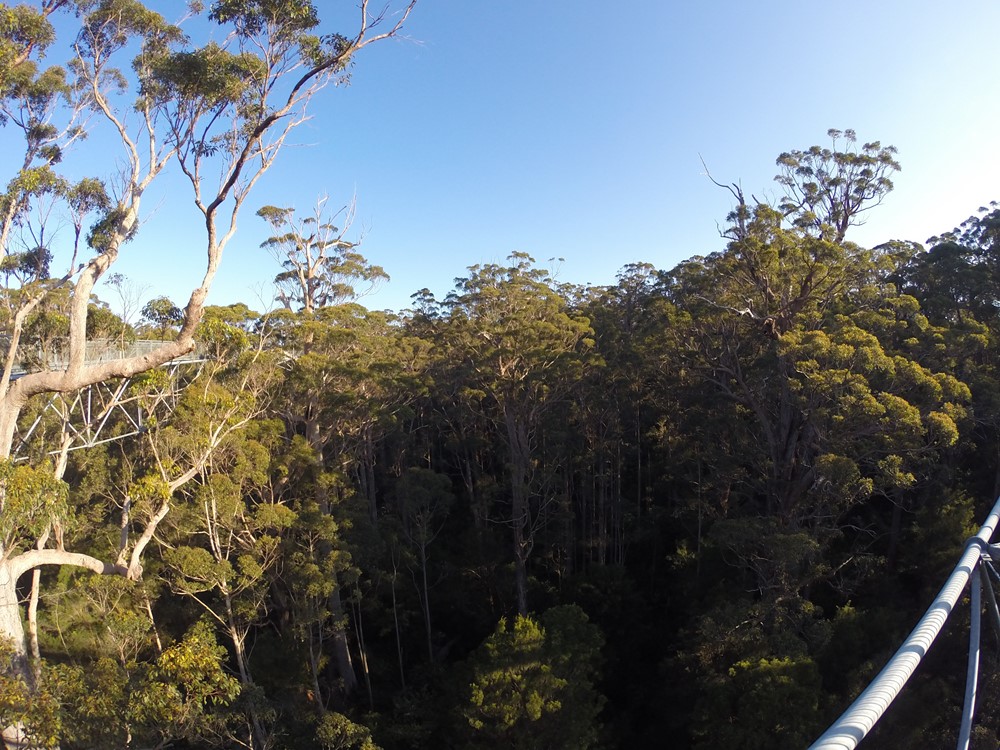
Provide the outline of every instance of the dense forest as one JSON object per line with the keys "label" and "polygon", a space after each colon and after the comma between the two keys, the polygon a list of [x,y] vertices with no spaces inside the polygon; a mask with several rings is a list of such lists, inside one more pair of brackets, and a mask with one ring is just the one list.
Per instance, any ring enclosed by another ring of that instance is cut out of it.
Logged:
{"label": "dense forest", "polygon": [[[899,166],[894,148],[831,130],[825,145],[785,152],[776,159],[779,198],[769,205],[722,183],[733,199],[717,250],[667,270],[632,262],[609,287],[567,285],[526,253],[471,267],[442,300],[422,289],[403,312],[366,310],[362,293],[385,275],[348,237],[342,213],[253,205],[251,193],[313,98],[346,76],[354,53],[399,31],[414,3],[387,18],[362,5],[355,33],[319,35],[316,7],[301,0],[212,2],[208,20],[234,29],[227,43],[192,48],[180,30],[135,0],[46,0],[32,5],[0,5],[0,112],[5,149],[19,161],[0,199],[3,364],[0,412],[0,724],[7,747],[320,749],[493,748],[805,748],[877,673],[924,610],[1000,489],[1000,209],[991,206],[924,245],[900,240],[867,249],[851,242],[851,229],[890,192]],[[142,252],[140,197],[168,169],[186,180],[205,227],[206,266],[183,307],[164,296],[141,302],[112,266],[120,252]],[[942,747],[957,734],[965,674],[965,607],[865,747]],[[265,247],[280,263],[272,311],[204,303],[239,212],[270,227]],[[97,120],[111,127],[127,166],[112,180],[64,177],[60,164]],[[1000,681],[993,661],[987,665],[973,747],[1000,744]],[[78,16],[73,61],[67,69],[41,65],[41,53],[56,42],[52,18]],[[104,397],[81,425],[80,404]]]}

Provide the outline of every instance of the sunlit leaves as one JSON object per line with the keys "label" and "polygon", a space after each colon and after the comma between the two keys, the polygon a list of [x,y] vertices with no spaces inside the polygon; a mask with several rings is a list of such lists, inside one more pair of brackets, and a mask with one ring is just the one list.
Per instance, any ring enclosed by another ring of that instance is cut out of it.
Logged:
{"label": "sunlit leaves", "polygon": [[220,720],[212,715],[213,708],[230,704],[239,693],[239,681],[225,673],[223,666],[225,650],[218,645],[210,627],[203,621],[198,621],[180,642],[164,650],[151,669],[148,678],[131,697],[130,713],[164,738],[195,738]]}
{"label": "sunlit leaves", "polygon": [[854,130],[841,131],[832,129],[828,131],[832,147],[824,148],[819,146],[782,153],[776,161],[782,172],[774,179],[786,189],[786,194],[779,206],[785,216],[790,216],[796,225],[838,242],[842,241],[850,225],[858,223],[857,215],[877,204],[894,187],[890,176],[901,168],[895,157],[896,149],[876,141],[856,146],[857,139]]}
{"label": "sunlit leaves", "polygon": [[18,67],[27,60],[27,56],[33,52],[39,55],[43,54],[45,50],[55,39],[55,31],[45,12],[24,4],[9,6],[5,3],[0,9],[0,96],[4,96],[7,84],[11,77],[19,74]]}
{"label": "sunlit leaves", "polygon": [[[67,73],[62,67],[54,66],[39,71],[34,61],[26,60],[11,71],[6,82],[6,87],[0,89],[0,125],[10,119],[22,130],[30,152],[35,153],[52,141],[59,129],[50,122],[51,114],[57,104],[70,99],[71,89],[67,81]],[[57,147],[49,146],[54,149],[45,154],[46,161],[57,164],[62,154]]]}
{"label": "sunlit leaves", "polygon": [[315,731],[316,738],[323,750],[378,750],[371,737],[371,731],[363,725],[354,722],[344,715],[337,712],[324,712],[320,718]]}
{"label": "sunlit leaves", "polygon": [[518,615],[511,625],[502,618],[493,633],[472,656],[473,680],[469,688],[469,703],[463,713],[472,730],[469,748],[507,747],[524,749],[549,746],[588,748],[596,741],[594,722],[602,701],[593,688],[593,679],[603,638],[578,607],[568,606],[548,610],[540,620]]}
{"label": "sunlit leaves", "polygon": [[[313,216],[295,221],[293,209],[264,206],[256,214],[267,221],[277,233],[263,242],[261,246],[273,254],[284,270],[275,277],[278,298],[286,309],[312,314],[322,308],[353,301],[389,278],[382,268],[367,261],[344,236],[353,219],[353,206],[347,206],[329,217],[324,213],[325,198],[318,203]],[[341,228],[331,222],[340,219],[345,226]]]}
{"label": "sunlit leaves", "polygon": [[320,23],[315,5],[308,0],[217,0],[212,5],[210,16],[213,21],[232,24],[241,36],[252,37],[258,35],[267,27],[277,28],[282,35],[289,36],[307,31],[316,27]]}
{"label": "sunlit leaves", "polygon": [[195,594],[214,590],[218,586],[227,582],[233,576],[233,570],[227,561],[217,561],[208,550],[198,547],[183,546],[164,552],[165,563],[177,571],[176,584],[184,593]]}
{"label": "sunlit leaves", "polygon": [[122,48],[133,38],[140,38],[145,45],[160,45],[181,40],[183,36],[180,29],[165,22],[162,16],[137,0],[100,0],[85,17],[79,37],[80,44],[98,59],[105,58],[118,49]]}
{"label": "sunlit leaves", "polygon": [[471,365],[475,378],[468,384],[478,385],[500,402],[525,410],[536,410],[552,397],[565,393],[568,387],[579,378],[587,364],[597,362],[591,354],[593,332],[586,318],[571,310],[567,299],[547,272],[536,267],[529,256],[515,252],[508,266],[493,264],[471,267],[469,277],[456,280],[456,288],[441,305],[451,318],[444,332],[455,348],[455,357]]}
{"label": "sunlit leaves", "polygon": [[62,728],[62,718],[59,699],[48,689],[37,690],[24,679],[23,672],[13,665],[18,657],[7,638],[0,637],[0,725],[6,728],[20,722],[27,740],[38,748],[58,748]]}
{"label": "sunlit leaves", "polygon": [[101,253],[110,250],[115,250],[124,242],[134,237],[137,230],[135,226],[123,231],[123,228],[127,226],[128,212],[123,206],[119,205],[110,208],[92,226],[87,236],[87,244],[97,252]]}
{"label": "sunlit leaves", "polygon": [[151,66],[150,76],[143,82],[143,94],[158,102],[199,102],[199,107],[208,110],[240,101],[248,85],[263,81],[267,75],[266,63],[251,53],[234,54],[211,42],[204,47],[191,52],[179,52],[161,55]]}
{"label": "sunlit leaves", "polygon": [[[820,728],[821,677],[816,664],[809,658],[780,657],[739,661],[730,668],[727,676],[712,684],[707,698],[699,708],[706,726],[711,725],[705,740],[694,746],[700,748],[724,747],[742,750],[792,750],[808,744]],[[718,721],[716,717],[726,717],[726,721]]]}
{"label": "sunlit leaves", "polygon": [[7,460],[0,462],[0,543],[7,549],[25,536],[32,537],[41,533],[55,518],[65,517],[68,511],[66,484],[53,478],[51,468],[44,466],[37,468]]}
{"label": "sunlit leaves", "polygon": [[48,278],[50,265],[52,258],[51,252],[47,248],[40,246],[21,253],[9,253],[0,260],[0,273],[13,277],[24,285],[33,281],[40,281]]}
{"label": "sunlit leaves", "polygon": [[162,296],[150,300],[141,310],[142,319],[152,327],[153,331],[158,338],[165,339],[168,333],[173,331],[179,326],[183,319],[183,312],[169,298]]}

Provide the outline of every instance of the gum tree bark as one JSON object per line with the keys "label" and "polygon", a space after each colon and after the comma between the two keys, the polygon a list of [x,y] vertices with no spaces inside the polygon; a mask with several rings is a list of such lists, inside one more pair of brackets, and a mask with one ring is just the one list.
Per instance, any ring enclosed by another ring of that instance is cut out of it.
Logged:
{"label": "gum tree bark", "polygon": [[[13,377],[25,321],[53,289],[45,269],[4,295],[10,309],[7,350],[0,375],[0,459],[10,458],[20,414],[31,397],[48,393],[69,393],[109,379],[131,377],[191,352],[207,296],[227,245],[234,236],[238,214],[256,183],[271,168],[289,133],[306,119],[306,105],[323,87],[342,77],[353,55],[369,44],[397,35],[416,3],[412,0],[393,16],[370,12],[368,0],[361,1],[355,34],[315,36],[320,21],[315,8],[303,15],[299,2],[250,4],[218,0],[212,4],[208,19],[231,29],[224,42],[191,49],[180,29],[140,3],[99,0],[82,15],[70,73],[55,68],[39,72],[37,59],[56,36],[48,16],[73,3],[41,0],[35,8],[26,5],[24,27],[5,28],[0,61],[0,113],[23,129],[26,145],[23,164],[0,201],[0,253],[11,259],[14,229],[39,200],[69,196],[65,181],[54,172],[64,148],[83,135],[77,116],[85,109],[116,135],[120,153],[108,156],[124,165],[114,177],[117,194],[102,210],[86,241],[97,254],[78,265],[79,225],[67,273],[54,286],[68,290],[70,301],[64,342],[69,355],[64,369],[46,369]],[[109,362],[86,362],[87,319],[92,292],[140,228],[142,195],[170,165],[176,165],[191,184],[194,203],[204,219],[206,261],[200,281],[190,294],[177,338],[148,353]],[[21,576],[44,565],[81,567],[102,575],[142,576],[141,555],[170,506],[164,501],[133,546],[122,549],[114,563],[56,548],[35,547],[37,539],[0,535],[0,636],[14,645],[16,673],[32,685],[16,584]],[[134,70],[135,102],[122,102],[108,86],[124,70]],[[36,126],[56,111],[67,94],[73,95],[65,129]],[[25,746],[23,727],[6,727],[1,734],[8,748]],[[37,88],[45,83],[49,96],[38,97]],[[0,487],[0,514],[8,487]],[[178,480],[189,481],[198,471],[193,469]],[[120,59],[139,48],[134,60]],[[204,175],[221,175],[214,185]],[[198,75],[200,69],[212,70],[212,76]],[[64,82],[75,75],[74,87]]]}

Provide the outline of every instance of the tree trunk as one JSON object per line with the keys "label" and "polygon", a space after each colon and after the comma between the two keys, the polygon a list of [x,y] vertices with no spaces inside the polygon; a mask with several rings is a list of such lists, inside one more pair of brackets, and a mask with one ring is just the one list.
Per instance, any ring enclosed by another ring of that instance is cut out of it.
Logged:
{"label": "tree trunk", "polygon": [[597,472],[596,505],[598,529],[597,563],[604,567],[607,563],[607,552],[609,548],[608,523],[608,488],[607,475],[608,469],[604,452],[603,440],[597,438],[600,442],[596,449],[595,468]]}
{"label": "tree trunk", "polygon": [[[344,695],[349,695],[357,689],[358,682],[350,653],[345,624],[346,619],[341,598],[339,582],[335,581],[328,602],[332,623],[332,640],[336,664]],[[317,417],[308,417],[304,420],[306,437],[322,464],[324,460],[324,443]],[[318,487],[316,491],[317,502],[322,513],[328,516],[332,515],[331,502],[326,488]],[[327,556],[332,554],[332,545],[326,541],[320,543],[320,555]]]}
{"label": "tree trunk", "polygon": [[517,417],[509,404],[505,404],[504,408],[510,454],[510,473],[512,506],[511,517],[515,571],[515,583],[518,613],[523,616],[528,615],[527,600],[527,574],[526,567],[531,545],[527,484],[530,453],[526,428]]}
{"label": "tree trunk", "polygon": [[[245,647],[245,642],[247,631],[238,626],[234,613],[231,594],[225,590],[223,597],[227,620],[227,629],[236,659],[240,682],[243,687],[250,687],[255,684],[248,665]],[[267,735],[257,709],[251,704],[247,709],[250,726],[250,746],[255,750],[266,747],[266,739]]]}
{"label": "tree trunk", "polygon": [[517,458],[511,458],[511,482],[512,508],[511,521],[513,529],[513,546],[515,570],[515,583],[518,613],[523,616],[527,616],[527,573],[526,568],[530,547],[530,537],[527,490],[525,485],[527,473],[526,463]]}
{"label": "tree trunk", "polygon": [[378,510],[374,468],[376,463],[373,430],[372,425],[368,424],[364,429],[363,439],[364,443],[363,460],[361,469],[364,477],[363,486],[368,505],[370,522],[375,526],[378,521]]}
{"label": "tree trunk", "polygon": [[419,545],[423,592],[423,606],[425,621],[426,637],[428,652],[428,659],[432,665],[435,661],[435,657],[432,642],[432,626],[429,597],[429,588],[427,572],[427,566],[426,543],[422,541]]}
{"label": "tree trunk", "polygon": [[527,556],[524,552],[523,534],[523,530],[515,526],[515,580],[518,614],[526,617],[528,612],[527,599],[527,581],[526,560]]}
{"label": "tree trunk", "polygon": [[[19,602],[17,594],[17,575],[8,562],[0,563],[0,639],[5,639],[13,651],[13,673],[31,687],[35,684],[29,662]],[[3,728],[2,739],[7,750],[12,750],[31,747],[25,738],[23,725],[16,724]]]}
{"label": "tree trunk", "polygon": [[27,655],[23,625],[17,593],[15,573],[8,562],[0,563],[0,636],[8,640],[13,648],[15,657],[15,664],[18,674],[30,680],[30,672]]}
{"label": "tree trunk", "polygon": [[373,691],[369,669],[366,643],[364,634],[362,610],[361,609],[361,597],[359,588],[356,585],[356,598],[354,608],[354,620],[356,636],[358,641],[359,654],[367,691],[369,702],[369,710],[374,710],[374,704]]}
{"label": "tree trunk", "polygon": [[28,609],[28,632],[33,673],[37,682],[41,679],[41,660],[38,633],[37,611],[40,594],[40,587],[41,569],[35,569],[32,573],[32,581]]}
{"label": "tree trunk", "polygon": [[358,689],[358,682],[349,648],[345,624],[345,616],[342,603],[339,584],[334,586],[330,598],[329,605],[334,625],[332,635],[333,647],[339,676],[342,682],[342,688],[345,695],[350,695]]}
{"label": "tree trunk", "polygon": [[403,656],[403,648],[402,644],[395,585],[397,578],[397,561],[395,555],[395,551],[392,552],[392,563],[393,569],[391,579],[390,577],[393,616],[397,655],[402,690],[406,690],[406,683]]}

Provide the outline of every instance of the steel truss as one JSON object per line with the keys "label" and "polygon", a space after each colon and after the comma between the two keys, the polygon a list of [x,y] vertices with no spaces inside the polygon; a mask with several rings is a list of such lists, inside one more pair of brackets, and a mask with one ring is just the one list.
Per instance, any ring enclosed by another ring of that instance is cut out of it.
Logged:
{"label": "steel truss", "polygon": [[[199,375],[207,359],[200,354],[192,353],[135,376],[104,381],[67,394],[53,393],[30,424],[18,425],[11,454],[14,461],[25,461],[32,455],[54,456],[63,452],[83,449],[141,434],[146,430],[152,420],[161,423],[169,419],[185,386]],[[165,377],[151,378],[150,373],[163,372]]]}

